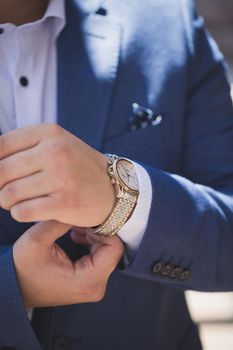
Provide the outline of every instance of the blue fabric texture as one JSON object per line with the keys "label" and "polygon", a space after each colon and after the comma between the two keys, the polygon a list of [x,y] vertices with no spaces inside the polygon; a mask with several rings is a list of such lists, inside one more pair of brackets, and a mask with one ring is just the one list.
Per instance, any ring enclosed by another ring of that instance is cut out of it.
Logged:
{"label": "blue fabric texture", "polygon": [[[153,198],[147,230],[138,251],[126,267],[112,274],[104,300],[97,303],[36,310],[31,324],[27,319],[20,294],[12,258],[11,245],[29,226],[14,222],[6,211],[0,210],[0,306],[1,310],[0,327],[0,346],[10,346],[19,350],[56,349],[115,350],[123,349],[196,350],[201,348],[196,329],[189,316],[183,292],[187,288],[208,291],[223,291],[233,290],[233,275],[228,271],[233,262],[233,224],[233,111],[223,58],[216,45],[203,27],[203,20],[197,16],[193,2],[186,0],[131,0],[125,1],[109,0],[104,3],[106,11],[97,11],[102,3],[98,0],[74,0],[66,2],[67,25],[58,39],[58,123],[100,151],[119,154],[138,162],[148,170],[153,186]],[[153,125],[143,121],[135,131],[132,127],[135,116],[132,109],[132,103],[151,109],[155,116],[162,116],[161,122]],[[155,271],[154,267],[157,262],[189,271],[185,278],[171,278]],[[70,256],[77,258],[82,252],[66,236],[59,242]]]}

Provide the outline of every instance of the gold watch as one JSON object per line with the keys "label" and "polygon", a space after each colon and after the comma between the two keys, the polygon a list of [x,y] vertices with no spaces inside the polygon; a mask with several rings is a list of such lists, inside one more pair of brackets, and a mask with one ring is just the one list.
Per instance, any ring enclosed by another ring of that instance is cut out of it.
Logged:
{"label": "gold watch", "polygon": [[107,171],[111,179],[112,184],[115,186],[116,196],[116,202],[112,211],[105,221],[99,226],[87,229],[87,232],[97,233],[106,236],[111,236],[117,233],[120,229],[128,220],[131,216],[135,208],[138,199],[139,193],[139,186],[136,172],[134,164],[127,159],[116,156],[117,155],[106,154],[109,160],[108,165]]}

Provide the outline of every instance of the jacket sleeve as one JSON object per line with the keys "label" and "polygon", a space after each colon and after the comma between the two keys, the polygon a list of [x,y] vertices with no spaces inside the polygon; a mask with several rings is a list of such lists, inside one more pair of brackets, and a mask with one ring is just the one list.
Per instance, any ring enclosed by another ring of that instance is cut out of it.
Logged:
{"label": "jacket sleeve", "polygon": [[233,263],[233,112],[229,86],[226,77],[224,60],[216,45],[204,29],[202,19],[196,15],[195,11],[190,11],[191,24],[187,30],[187,45],[189,45],[190,57],[188,72],[189,91],[187,91],[187,109],[185,119],[182,174],[171,174],[155,168],[143,165],[150,175],[153,189],[153,198],[147,228],[137,253],[123,272],[129,275],[158,282],[184,289],[191,289],[203,291],[228,291],[233,290],[233,274],[231,270]]}
{"label": "jacket sleeve", "polygon": [[23,350],[27,349],[34,350],[42,350],[37,340],[32,328],[25,309],[18,285],[13,259],[12,248],[11,246],[1,246],[0,249],[0,308],[1,312],[0,323],[0,348],[14,348],[18,350]]}

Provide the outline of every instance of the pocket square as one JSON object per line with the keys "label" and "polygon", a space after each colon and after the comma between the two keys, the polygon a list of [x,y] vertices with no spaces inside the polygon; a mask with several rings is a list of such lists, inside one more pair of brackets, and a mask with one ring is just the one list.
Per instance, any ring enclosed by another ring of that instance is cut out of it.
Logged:
{"label": "pocket square", "polygon": [[151,109],[142,106],[137,103],[133,103],[132,106],[132,115],[129,121],[129,131],[133,131],[139,129],[145,128],[149,126],[155,126],[161,123],[163,118],[161,115],[154,113]]}

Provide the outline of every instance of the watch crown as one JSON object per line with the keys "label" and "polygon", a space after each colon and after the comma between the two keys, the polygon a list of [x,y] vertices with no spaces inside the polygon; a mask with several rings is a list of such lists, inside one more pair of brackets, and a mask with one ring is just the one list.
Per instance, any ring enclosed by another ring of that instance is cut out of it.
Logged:
{"label": "watch crown", "polygon": [[115,177],[114,173],[112,172],[114,171],[109,171],[108,173],[110,177]]}

